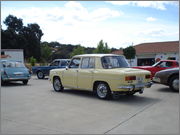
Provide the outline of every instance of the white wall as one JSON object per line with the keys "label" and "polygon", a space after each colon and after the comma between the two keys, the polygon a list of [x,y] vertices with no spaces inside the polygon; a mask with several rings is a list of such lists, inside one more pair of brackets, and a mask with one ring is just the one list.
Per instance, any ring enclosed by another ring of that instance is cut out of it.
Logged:
{"label": "white wall", "polygon": [[[158,57],[159,58],[162,60],[167,60],[169,56],[170,57],[175,57],[178,62],[179,60],[179,53],[161,53],[157,54],[156,55],[154,54],[146,54],[135,56],[135,59],[132,59],[131,62],[131,66],[137,66],[137,59],[140,58],[155,58],[155,61]],[[128,62],[130,65],[130,61],[128,58]]]}
{"label": "white wall", "polygon": [[[5,50],[4,49],[5,55],[7,55],[11,56],[6,59],[10,60],[14,60],[24,62],[24,57],[23,50],[21,51],[22,50],[15,51],[17,50],[7,50],[9,51]],[[1,49],[1,51],[2,51],[2,50]]]}
{"label": "white wall", "polygon": [[178,62],[179,60],[179,53],[159,53],[161,54],[157,54],[155,58],[155,60],[158,58],[162,59],[160,60],[165,60],[169,58],[167,57],[175,57]]}

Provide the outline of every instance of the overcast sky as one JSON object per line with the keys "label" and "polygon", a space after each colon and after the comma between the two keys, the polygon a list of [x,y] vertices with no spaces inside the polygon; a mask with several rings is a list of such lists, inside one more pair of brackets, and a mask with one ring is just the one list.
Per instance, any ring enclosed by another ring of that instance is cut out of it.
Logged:
{"label": "overcast sky", "polygon": [[107,42],[109,47],[114,47],[119,49],[121,47],[126,47],[133,44],[135,45],[141,43],[147,42],[168,41],[175,41],[179,40],[179,6],[178,2],[158,1],[139,1],[137,2],[125,1],[122,2],[118,1],[74,1],[10,1],[1,1],[1,20],[2,28],[5,29],[5,27],[3,24],[4,19],[10,14],[23,19],[24,25],[26,25],[29,23],[35,23],[39,24],[44,34],[41,41],[57,41],[61,43],[70,44],[80,44],[87,47],[96,47],[98,42],[102,39],[105,42]]}

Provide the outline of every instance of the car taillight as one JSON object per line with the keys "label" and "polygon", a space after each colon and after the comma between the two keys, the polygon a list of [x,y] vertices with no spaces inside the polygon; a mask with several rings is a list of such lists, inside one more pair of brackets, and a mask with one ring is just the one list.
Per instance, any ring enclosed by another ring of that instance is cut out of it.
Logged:
{"label": "car taillight", "polygon": [[145,75],[146,80],[147,79],[150,79],[151,77],[151,75]]}
{"label": "car taillight", "polygon": [[125,79],[127,81],[136,80],[136,76],[126,76]]}

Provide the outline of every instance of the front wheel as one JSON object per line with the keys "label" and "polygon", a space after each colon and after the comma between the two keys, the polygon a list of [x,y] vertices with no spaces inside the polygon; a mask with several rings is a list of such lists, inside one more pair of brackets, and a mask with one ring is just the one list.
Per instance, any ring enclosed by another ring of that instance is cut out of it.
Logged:
{"label": "front wheel", "polygon": [[179,76],[177,75],[175,76],[173,76],[170,80],[169,87],[174,91],[179,91]]}
{"label": "front wheel", "polygon": [[96,89],[94,90],[96,90],[96,94],[98,98],[103,99],[109,99],[111,96],[111,91],[109,87],[106,83],[101,82],[96,85]]}
{"label": "front wheel", "polygon": [[38,79],[43,79],[45,77],[42,71],[38,71],[37,74]]}
{"label": "front wheel", "polygon": [[62,85],[62,84],[59,78],[57,77],[56,76],[53,80],[53,87],[56,92],[62,92],[64,88]]}
{"label": "front wheel", "polygon": [[24,80],[23,83],[25,85],[27,85],[28,81],[29,80]]}

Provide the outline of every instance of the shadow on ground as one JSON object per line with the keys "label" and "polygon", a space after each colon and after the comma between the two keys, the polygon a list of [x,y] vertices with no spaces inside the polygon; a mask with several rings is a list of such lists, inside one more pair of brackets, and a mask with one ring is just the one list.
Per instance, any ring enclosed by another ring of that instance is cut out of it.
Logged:
{"label": "shadow on ground", "polygon": [[157,89],[158,92],[162,92],[171,93],[179,93],[179,91],[175,91],[171,90],[167,85],[167,88],[163,88]]}
{"label": "shadow on ground", "polygon": [[32,86],[29,84],[26,85],[21,82],[23,81],[16,81],[14,82],[6,82],[0,85],[3,87],[15,87],[18,86],[16,87],[21,86]]}
{"label": "shadow on ground", "polygon": [[160,102],[161,100],[162,99],[152,97],[148,97],[142,94],[137,93],[137,94],[129,96],[125,95],[120,95],[117,97],[113,97],[110,99],[106,100],[98,99],[96,95],[92,92],[88,91],[74,90],[70,89],[66,89],[62,92],[54,92],[57,94],[65,94],[76,96],[82,98],[87,98],[99,101],[101,101],[115,103],[121,103],[131,105],[142,105],[151,103]]}

